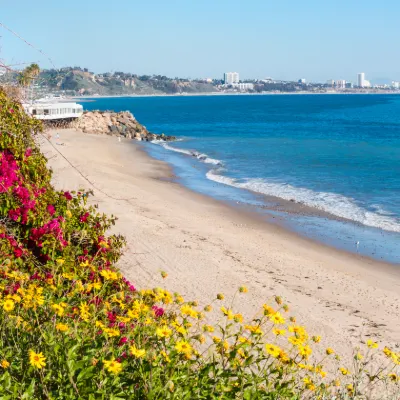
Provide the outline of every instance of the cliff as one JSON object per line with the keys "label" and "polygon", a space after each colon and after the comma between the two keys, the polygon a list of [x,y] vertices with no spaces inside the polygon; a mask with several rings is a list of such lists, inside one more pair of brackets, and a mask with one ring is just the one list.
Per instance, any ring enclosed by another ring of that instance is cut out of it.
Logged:
{"label": "cliff", "polygon": [[115,95],[148,94],[165,94],[188,93],[201,93],[218,91],[217,87],[210,83],[176,78],[172,79],[165,76],[157,75],[149,76],[145,75],[141,76],[134,74],[120,72],[97,74],[78,67],[72,68],[68,67],[57,70],[54,69],[41,71],[40,75],[37,82],[41,89],[48,92],[58,92],[70,95]]}
{"label": "cliff", "polygon": [[175,137],[171,136],[167,136],[163,134],[159,135],[149,132],[146,127],[140,124],[130,112],[126,111],[122,112],[100,111],[87,111],[78,119],[71,123],[71,127],[76,129],[85,133],[104,134],[114,136],[121,136],[130,139],[143,140],[147,141],[156,140],[164,140],[168,141],[175,140]]}

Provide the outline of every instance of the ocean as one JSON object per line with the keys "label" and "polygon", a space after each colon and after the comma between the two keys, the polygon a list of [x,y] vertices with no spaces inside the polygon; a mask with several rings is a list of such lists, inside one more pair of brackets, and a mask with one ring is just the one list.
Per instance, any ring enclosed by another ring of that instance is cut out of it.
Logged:
{"label": "ocean", "polygon": [[175,142],[142,143],[143,147],[153,156],[171,164],[179,182],[198,192],[242,206],[250,207],[259,213],[260,218],[268,218],[301,234],[339,248],[394,263],[400,263],[400,96],[392,95],[223,95],[209,96],[98,98],[83,103],[85,110],[95,109],[121,111],[128,110],[152,132],[176,136],[179,140]]}

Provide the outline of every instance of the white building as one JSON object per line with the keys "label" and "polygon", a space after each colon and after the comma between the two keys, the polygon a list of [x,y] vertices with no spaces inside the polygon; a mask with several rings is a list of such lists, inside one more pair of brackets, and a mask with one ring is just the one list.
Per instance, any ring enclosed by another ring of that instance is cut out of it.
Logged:
{"label": "white building", "polygon": [[302,78],[298,80],[298,83],[301,84],[305,84],[306,83],[306,79]]}
{"label": "white building", "polygon": [[232,84],[232,87],[237,88],[240,90],[246,91],[247,90],[253,90],[254,88],[254,84],[250,83],[235,83],[237,84]]}
{"label": "white building", "polygon": [[337,80],[336,83],[336,87],[340,89],[342,89],[346,88],[346,81],[344,80]]}
{"label": "white building", "polygon": [[366,87],[365,73],[358,73],[357,78],[357,85],[362,88],[365,87]]}
{"label": "white building", "polygon": [[333,87],[335,85],[335,81],[331,79],[329,80],[327,80],[326,84],[328,85],[326,86]]}
{"label": "white building", "polygon": [[42,120],[59,120],[72,119],[80,117],[83,113],[83,108],[81,104],[75,103],[42,103],[39,102],[31,104],[25,104],[23,105],[27,113],[37,119]]}
{"label": "white building", "polygon": [[392,87],[398,89],[400,88],[400,82],[398,81],[392,81]]}
{"label": "white building", "polygon": [[239,82],[239,73],[235,72],[228,72],[224,73],[224,83],[227,85],[238,84]]}

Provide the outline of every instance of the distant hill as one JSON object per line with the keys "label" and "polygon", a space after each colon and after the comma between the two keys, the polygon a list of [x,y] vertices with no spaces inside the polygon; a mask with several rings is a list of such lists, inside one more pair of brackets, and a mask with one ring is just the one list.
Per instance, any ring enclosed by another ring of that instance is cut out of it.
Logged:
{"label": "distant hill", "polygon": [[86,69],[82,69],[78,67],[69,67],[56,70],[57,69],[43,70],[40,74],[37,84],[42,91],[55,93],[59,92],[71,95],[107,95],[140,94],[165,94],[214,92],[219,90],[211,83],[181,79],[172,79],[165,76],[146,76],[148,75],[140,76],[129,73],[118,72],[99,74],[94,74]]}

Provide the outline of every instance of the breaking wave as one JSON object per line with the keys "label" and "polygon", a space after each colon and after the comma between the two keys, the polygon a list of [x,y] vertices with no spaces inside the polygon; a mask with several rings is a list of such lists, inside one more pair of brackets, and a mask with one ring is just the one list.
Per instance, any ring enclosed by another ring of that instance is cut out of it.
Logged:
{"label": "breaking wave", "polygon": [[378,228],[389,231],[400,232],[400,220],[381,208],[375,207],[375,212],[367,210],[356,204],[354,200],[339,194],[324,192],[318,192],[308,189],[295,187],[291,185],[282,183],[270,182],[263,179],[250,179],[240,180],[221,175],[216,169],[208,171],[206,175],[208,179],[216,182],[242,189],[246,189],[255,192],[297,202],[329,213],[335,216],[355,221],[367,226]]}
{"label": "breaking wave", "polygon": [[222,161],[208,157],[208,155],[203,153],[200,153],[196,151],[187,150],[174,147],[161,140],[153,140],[152,143],[160,145],[166,149],[172,151],[194,157],[200,161],[209,164],[220,166],[223,166]]}

